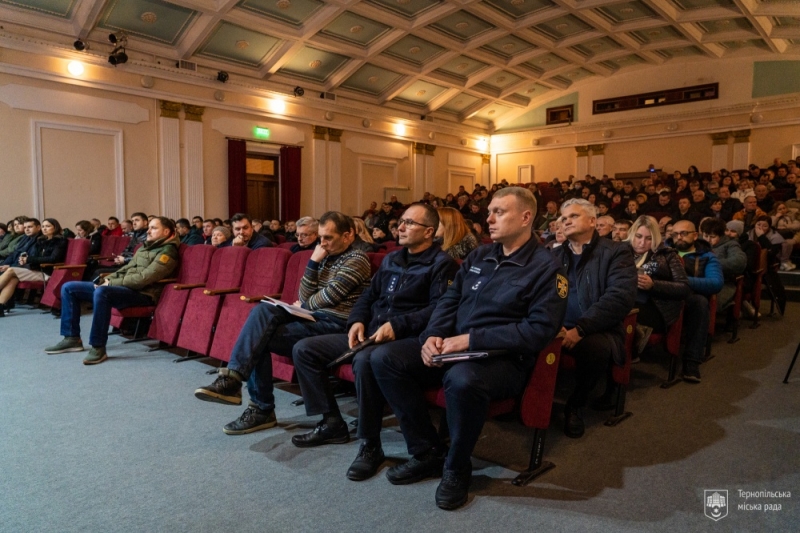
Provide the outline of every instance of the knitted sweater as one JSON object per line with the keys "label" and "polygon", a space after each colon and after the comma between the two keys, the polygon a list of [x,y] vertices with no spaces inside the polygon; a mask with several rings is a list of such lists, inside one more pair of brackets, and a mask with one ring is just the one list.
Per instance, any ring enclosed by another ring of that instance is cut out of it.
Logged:
{"label": "knitted sweater", "polygon": [[371,268],[369,259],[365,253],[359,250],[355,250],[351,247],[341,254],[324,258],[321,262],[309,261],[299,287],[299,297],[303,308],[328,314],[339,319],[346,320],[359,297],[369,285],[371,276]]}

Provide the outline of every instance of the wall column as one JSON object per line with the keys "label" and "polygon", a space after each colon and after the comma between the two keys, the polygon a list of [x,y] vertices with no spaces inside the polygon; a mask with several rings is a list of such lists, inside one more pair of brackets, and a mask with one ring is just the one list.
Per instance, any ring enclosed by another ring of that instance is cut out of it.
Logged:
{"label": "wall column", "polygon": [[179,114],[182,107],[180,103],[161,100],[160,105],[160,115],[158,119],[159,143],[159,153],[160,195],[161,213],[165,216],[176,219],[181,217],[181,159],[180,126]]}
{"label": "wall column", "polygon": [[482,154],[481,175],[480,179],[481,184],[487,187],[490,187],[490,181],[491,175],[490,171],[491,155],[489,154]]}
{"label": "wall column", "polygon": [[183,215],[190,219],[194,216],[204,216],[204,187],[203,164],[203,132],[202,117],[205,107],[183,104],[185,118],[183,132],[183,155],[182,176],[183,188],[185,192]]}
{"label": "wall column", "polygon": [[428,191],[435,195],[435,191],[426,188],[425,171],[425,144],[415,142],[412,145],[412,151],[414,175],[413,181],[414,185],[414,193],[415,197],[422,198],[424,192]]}
{"label": "wall column", "polygon": [[728,138],[731,132],[724,132],[711,134],[712,142],[711,165],[711,170],[712,172],[728,166],[728,155],[729,151],[728,142]]}
{"label": "wall column", "polygon": [[748,168],[750,156],[750,147],[751,145],[749,137],[752,130],[746,130],[732,131],[734,139],[733,150],[733,158],[731,170],[736,169],[744,169]]}
{"label": "wall column", "polygon": [[[592,152],[588,173],[598,178],[598,181],[604,175],[604,144],[600,144],[598,145],[590,145],[589,148]],[[583,176],[578,175],[577,179],[582,179]]]}
{"label": "wall column", "polygon": [[[588,156],[589,146],[576,146],[575,149],[577,154],[576,161],[576,170],[575,172],[576,180],[583,180],[585,175],[589,173],[589,160]],[[566,179],[566,176],[563,178]]]}
{"label": "wall column", "polygon": [[327,209],[330,210],[340,211],[342,194],[341,185],[341,168],[342,160],[341,137],[344,130],[328,128],[327,158],[328,162],[327,168],[328,172],[328,176],[327,183],[328,189]]}
{"label": "wall column", "polygon": [[314,126],[313,129],[312,152],[312,206],[313,212],[310,214],[316,218],[322,215],[326,210],[327,201],[326,194],[327,189],[326,184],[327,166],[326,143],[325,136],[328,131],[326,127]]}
{"label": "wall column", "polygon": [[435,183],[434,177],[435,167],[435,161],[434,154],[436,147],[435,145],[425,144],[425,157],[424,155],[425,162],[425,190],[432,190]]}

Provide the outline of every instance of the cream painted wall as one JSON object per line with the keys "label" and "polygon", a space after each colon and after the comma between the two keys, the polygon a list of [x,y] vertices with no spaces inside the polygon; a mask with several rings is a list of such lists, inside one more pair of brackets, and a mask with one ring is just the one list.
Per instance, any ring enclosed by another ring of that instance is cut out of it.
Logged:
{"label": "cream painted wall", "polygon": [[792,156],[792,144],[796,144],[800,143],[800,123],[788,126],[766,128],[755,130],[751,138],[751,161],[756,162],[762,166],[771,164],[774,157],[780,157],[784,162]]}
{"label": "cream painted wall", "polygon": [[573,147],[557,149],[498,154],[497,159],[497,172],[496,181],[506,180],[511,183],[517,182],[519,165],[534,165],[534,182],[548,182],[557,177],[562,180],[575,173],[577,153]]}
{"label": "cream painted wall", "polygon": [[617,173],[645,171],[651,163],[667,172],[672,172],[677,169],[686,172],[689,166],[693,164],[703,171],[711,171],[711,153],[712,141],[709,135],[694,135],[692,136],[606,144],[605,151],[604,172],[610,176]]}

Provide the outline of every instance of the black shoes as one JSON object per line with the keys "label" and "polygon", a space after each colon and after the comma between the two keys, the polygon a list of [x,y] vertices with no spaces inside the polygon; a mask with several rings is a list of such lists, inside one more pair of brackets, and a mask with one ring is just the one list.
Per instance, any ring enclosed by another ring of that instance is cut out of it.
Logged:
{"label": "black shoes", "polygon": [[229,435],[241,435],[271,428],[277,425],[277,421],[274,411],[263,411],[257,407],[251,404],[238,419],[224,426],[223,431]]}
{"label": "black shoes", "polygon": [[220,369],[219,377],[209,386],[196,389],[194,393],[197,398],[206,401],[220,403],[228,405],[241,405],[242,401],[241,390],[242,385],[240,379],[231,375],[231,372],[226,369]]}
{"label": "black shoes", "polygon": [[683,380],[690,383],[701,383],[701,378],[699,370],[699,364],[692,361],[688,361],[684,360],[683,365]]}
{"label": "black shoes", "polygon": [[585,427],[581,408],[577,408],[566,405],[564,413],[565,420],[564,423],[564,432],[567,437],[572,438],[579,438],[583,436],[585,431]]}
{"label": "black shoes", "polygon": [[442,476],[446,452],[434,449],[423,454],[415,455],[407,462],[388,469],[386,475],[387,479],[394,485],[402,485],[414,483],[430,477],[438,477]]}
{"label": "black shoes", "polygon": [[470,485],[472,469],[470,464],[470,468],[460,471],[444,469],[441,481],[436,491],[435,500],[438,507],[444,510],[454,510],[466,504],[468,497],[468,490]]}
{"label": "black shoes", "polygon": [[596,411],[609,411],[615,409],[619,385],[610,386],[606,391],[591,404],[592,409]]}
{"label": "black shoes", "polygon": [[385,460],[385,455],[379,443],[377,446],[371,446],[363,441],[360,448],[357,456],[349,468],[346,474],[347,478],[353,481],[362,481],[373,477]]}
{"label": "black shoes", "polygon": [[291,440],[294,445],[302,448],[319,446],[325,444],[344,444],[349,442],[350,438],[349,431],[346,423],[342,420],[337,425],[328,425],[324,420],[319,422],[313,431],[304,434],[292,436]]}

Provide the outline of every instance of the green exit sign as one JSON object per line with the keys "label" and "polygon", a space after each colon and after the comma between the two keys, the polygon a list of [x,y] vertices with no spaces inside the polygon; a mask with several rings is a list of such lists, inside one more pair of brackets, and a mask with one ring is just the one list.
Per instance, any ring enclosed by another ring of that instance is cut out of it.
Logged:
{"label": "green exit sign", "polygon": [[270,130],[267,128],[256,126],[254,132],[254,136],[258,138],[264,139],[268,139],[270,136]]}

